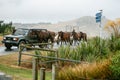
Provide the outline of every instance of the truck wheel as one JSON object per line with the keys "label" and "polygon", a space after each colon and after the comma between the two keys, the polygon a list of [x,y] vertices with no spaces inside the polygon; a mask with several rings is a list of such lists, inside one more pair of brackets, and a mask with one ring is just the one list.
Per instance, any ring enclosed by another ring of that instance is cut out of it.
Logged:
{"label": "truck wheel", "polygon": [[22,45],[26,44],[25,41],[20,41],[19,44],[19,46]]}
{"label": "truck wheel", "polygon": [[5,46],[7,49],[11,49],[12,45],[11,44],[5,43]]}

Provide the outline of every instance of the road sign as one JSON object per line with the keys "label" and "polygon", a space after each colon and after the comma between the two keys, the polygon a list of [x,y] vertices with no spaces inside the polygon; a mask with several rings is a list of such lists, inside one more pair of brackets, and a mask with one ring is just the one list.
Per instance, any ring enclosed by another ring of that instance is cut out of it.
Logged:
{"label": "road sign", "polygon": [[96,12],[96,16],[102,16],[101,12],[97,13]]}
{"label": "road sign", "polygon": [[101,22],[101,18],[102,14],[101,12],[97,13],[96,14],[96,20],[97,24],[99,22]]}

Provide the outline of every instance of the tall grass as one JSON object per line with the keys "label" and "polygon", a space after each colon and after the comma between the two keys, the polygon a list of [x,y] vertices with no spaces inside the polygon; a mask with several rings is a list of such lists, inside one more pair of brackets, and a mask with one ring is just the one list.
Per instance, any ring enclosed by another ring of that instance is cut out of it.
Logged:
{"label": "tall grass", "polygon": [[80,45],[79,45],[74,48],[72,48],[69,46],[66,47],[62,46],[58,49],[59,57],[62,58],[70,59],[77,60],[86,61],[90,62],[98,59],[108,54],[110,51],[106,40],[101,39],[101,46],[102,44],[101,48],[99,44],[100,44],[100,40],[97,36],[96,38],[90,39],[87,43],[85,42],[81,42]]}
{"label": "tall grass", "polygon": [[120,51],[117,51],[115,55],[111,58],[110,71],[111,69],[113,76],[112,74],[111,79],[118,80],[120,80]]}
{"label": "tall grass", "polygon": [[[79,65],[72,67],[74,66],[65,67],[60,70],[58,74],[58,80],[87,80],[100,79],[104,80],[103,79],[113,80],[111,79],[118,80],[119,80],[120,74],[120,63],[119,65],[120,59],[120,54],[119,56],[120,50],[119,52],[120,48],[120,38],[117,38],[113,36],[112,35],[110,39],[101,39],[98,37],[88,40],[87,44],[85,43],[81,43],[80,45],[73,49],[68,49],[70,50],[68,54],[72,55],[70,58],[73,59],[78,60],[82,60],[86,62],[90,62],[88,63],[82,63]],[[111,54],[113,58],[110,60],[108,60],[111,56]],[[65,51],[59,51],[64,53],[61,54],[67,54],[65,53],[63,52]],[[65,48],[61,50],[66,50]],[[71,53],[72,51],[72,54]],[[118,54],[115,54],[116,53]]]}
{"label": "tall grass", "polygon": [[103,61],[98,63],[94,62],[95,63],[83,63],[79,65],[72,67],[65,67],[61,70],[59,71],[58,76],[58,80],[89,80],[100,79],[104,80],[102,79],[111,79],[109,78],[111,75],[111,70],[110,72],[109,67],[110,61],[106,60]]}
{"label": "tall grass", "polygon": [[118,50],[120,50],[120,38],[116,38],[116,37],[112,35],[110,39],[108,40],[108,44],[110,51],[115,52]]}

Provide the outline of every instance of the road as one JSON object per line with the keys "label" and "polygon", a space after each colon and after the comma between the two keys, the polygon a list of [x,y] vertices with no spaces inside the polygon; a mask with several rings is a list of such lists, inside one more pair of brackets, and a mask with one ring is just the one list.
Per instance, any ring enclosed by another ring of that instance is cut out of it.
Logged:
{"label": "road", "polygon": [[0,46],[0,56],[3,55],[5,55],[13,53],[18,52],[18,48],[16,47],[12,47],[11,50],[7,50],[4,46]]}
{"label": "road", "polygon": [[[16,47],[12,47],[11,50],[8,50],[4,47],[6,46],[0,46],[0,56],[3,55],[5,55],[18,52],[18,48]],[[53,49],[57,49],[59,46],[56,44],[55,43]]]}
{"label": "road", "polygon": [[[17,53],[18,52],[18,48],[16,47],[12,47],[11,50],[8,50],[4,47],[6,46],[0,46],[0,56],[3,55],[5,55],[13,53]],[[58,46],[55,42],[53,48],[53,49],[57,49],[61,46],[59,44]],[[71,48],[72,48],[76,47],[72,45]],[[64,44],[63,44],[63,46],[68,46]]]}

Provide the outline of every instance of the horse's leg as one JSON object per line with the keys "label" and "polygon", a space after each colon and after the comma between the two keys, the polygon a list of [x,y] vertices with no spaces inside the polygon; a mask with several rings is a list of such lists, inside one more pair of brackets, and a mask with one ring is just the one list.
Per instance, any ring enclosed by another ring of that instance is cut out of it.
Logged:
{"label": "horse's leg", "polygon": [[81,41],[81,36],[79,39],[79,44]]}
{"label": "horse's leg", "polygon": [[57,43],[58,46],[60,41],[59,40],[56,41]]}
{"label": "horse's leg", "polygon": [[62,39],[61,41],[61,46],[62,44]]}
{"label": "horse's leg", "polygon": [[72,39],[70,37],[69,42],[69,44],[72,45]]}
{"label": "horse's leg", "polygon": [[79,38],[77,41],[77,45],[79,45]]}
{"label": "horse's leg", "polygon": [[87,36],[85,36],[85,40],[87,43]]}
{"label": "horse's leg", "polygon": [[68,41],[66,40],[65,40],[65,44],[66,46]]}
{"label": "horse's leg", "polygon": [[76,40],[74,40],[74,47],[76,44]]}

